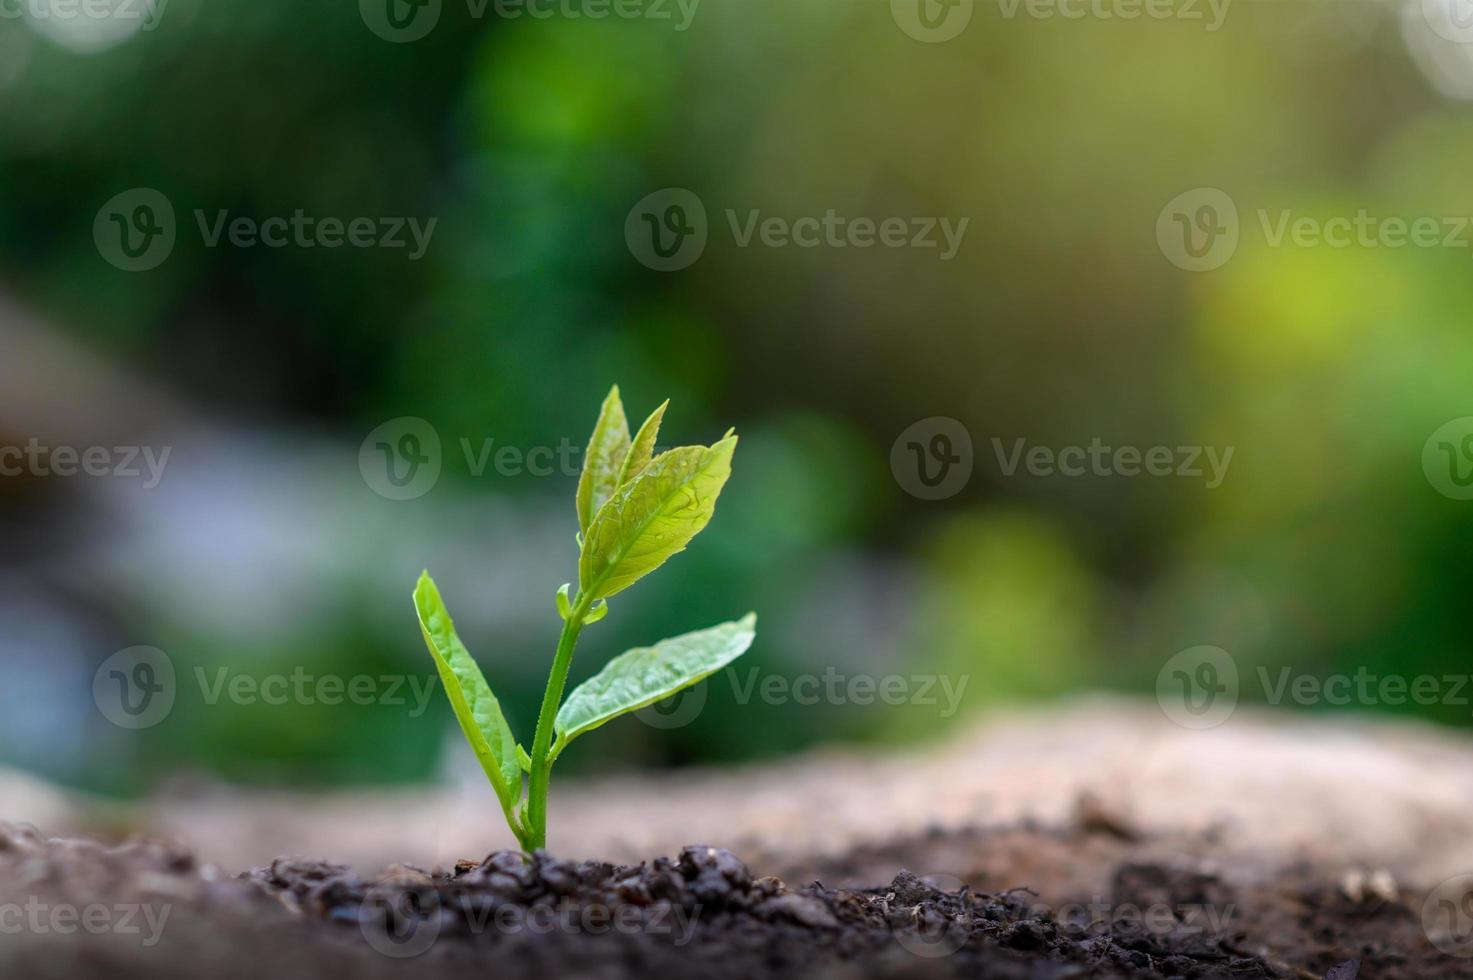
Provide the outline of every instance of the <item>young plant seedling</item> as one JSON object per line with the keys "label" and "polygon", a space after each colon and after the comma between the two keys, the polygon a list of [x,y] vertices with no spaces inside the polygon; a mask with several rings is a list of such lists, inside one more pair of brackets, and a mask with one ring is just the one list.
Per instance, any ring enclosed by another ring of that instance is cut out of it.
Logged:
{"label": "young plant seedling", "polygon": [[[580,552],[577,590],[564,583],[555,598],[563,622],[530,753],[517,742],[487,681],[458,636],[434,582],[426,571],[417,583],[414,598],[422,632],[459,723],[491,783],[511,829],[523,849],[529,852],[546,845],[547,795],[552,764],[573,739],[612,720],[666,698],[720,670],[748,650],[755,637],[755,615],[624,652],[562,700],[574,649],[583,628],[601,620],[608,612],[607,601],[679,553],[711,519],[719,495],[728,478],[737,438],[732,431],[714,445],[680,447],[654,456],[655,443],[667,403],[656,409],[632,438],[616,385],[603,403],[585,458],[576,496]],[[522,774],[529,776],[524,800]]]}

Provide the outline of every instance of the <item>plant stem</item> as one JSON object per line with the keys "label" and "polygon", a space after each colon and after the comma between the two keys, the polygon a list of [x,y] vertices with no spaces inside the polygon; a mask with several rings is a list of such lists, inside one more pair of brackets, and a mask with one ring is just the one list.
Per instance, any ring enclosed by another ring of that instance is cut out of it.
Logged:
{"label": "plant stem", "polygon": [[525,812],[526,821],[524,847],[528,851],[545,847],[547,798],[551,764],[548,758],[552,742],[556,714],[562,698],[575,645],[591,604],[580,594],[563,626],[539,715],[532,751],[528,802]]}

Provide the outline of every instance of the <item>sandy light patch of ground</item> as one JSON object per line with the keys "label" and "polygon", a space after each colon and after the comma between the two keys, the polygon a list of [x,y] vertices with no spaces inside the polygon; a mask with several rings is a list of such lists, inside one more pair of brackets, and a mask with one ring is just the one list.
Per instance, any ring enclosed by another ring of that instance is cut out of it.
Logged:
{"label": "sandy light patch of ground", "polygon": [[[1429,884],[1473,867],[1473,738],[1428,726],[1380,719],[1311,717],[1242,710],[1220,728],[1194,733],[1170,723],[1152,703],[1089,697],[1045,708],[1000,712],[944,743],[889,753],[832,748],[810,752],[776,764],[555,782],[550,835],[555,851],[570,856],[635,861],[701,841],[729,846],[755,865],[795,874],[828,868],[845,853],[931,832],[1001,828],[1027,821],[1058,827],[1076,823],[1083,799],[1094,816],[1143,836],[1211,838],[1213,854],[1271,873],[1300,861],[1332,867],[1388,869],[1401,882]],[[182,842],[205,860],[232,872],[263,864],[282,853],[327,856],[370,872],[395,862],[444,867],[513,844],[488,789],[337,793],[307,796],[220,791],[127,807],[74,798],[21,775],[0,773],[0,818],[33,823],[50,834],[144,832]]]}

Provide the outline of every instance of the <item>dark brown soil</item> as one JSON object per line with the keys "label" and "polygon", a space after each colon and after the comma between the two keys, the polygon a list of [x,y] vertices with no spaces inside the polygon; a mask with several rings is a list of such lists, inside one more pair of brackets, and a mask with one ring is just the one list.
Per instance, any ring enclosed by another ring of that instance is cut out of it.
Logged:
{"label": "dark brown soil", "polygon": [[[1319,978],[1343,963],[1342,976],[1381,980],[1473,977],[1473,962],[1439,954],[1422,934],[1418,895],[1349,899],[1340,887],[1302,875],[1250,888],[1199,867],[1125,861],[1106,870],[1107,892],[1045,907],[1031,891],[973,892],[957,881],[926,881],[903,869],[879,887],[830,887],[755,876],[725,849],[700,846],[630,868],[503,852],[438,873],[398,866],[368,881],[342,866],[287,858],[239,877],[224,876],[165,843],[134,843],[114,848],[81,841],[46,840],[31,830],[0,827],[0,909],[22,909],[25,929],[6,929],[18,916],[0,912],[0,977],[51,978],[375,978],[392,976],[601,977],[976,977],[1057,980],[1096,978]],[[1015,830],[1011,846],[1030,833],[1044,853],[1063,853],[1066,834]],[[973,854],[986,852],[995,839],[980,832],[948,844]],[[1075,840],[1079,857],[1099,860],[1098,829]],[[54,915],[68,906],[94,910],[93,929]],[[871,852],[856,860],[868,868],[882,857]]]}

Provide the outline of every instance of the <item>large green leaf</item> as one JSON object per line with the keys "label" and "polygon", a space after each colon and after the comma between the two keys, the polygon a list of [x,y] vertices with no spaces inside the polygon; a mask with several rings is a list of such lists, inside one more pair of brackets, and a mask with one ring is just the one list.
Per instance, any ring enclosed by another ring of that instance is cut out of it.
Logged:
{"label": "large green leaf", "polygon": [[661,641],[653,647],[634,648],[613,659],[598,673],[573,691],[559,710],[555,725],[559,750],[570,740],[619,716],[650,705],[696,683],[731,663],[749,649],[755,637],[755,612],[740,620]]}
{"label": "large green leaf", "polygon": [[414,598],[423,634],[457,718],[509,818],[522,790],[521,773],[517,755],[517,743],[497,701],[478,666],[459,638],[435,584],[426,571],[417,582]]}
{"label": "large green leaf", "polygon": [[737,437],[731,434],[711,447],[692,446],[675,449],[656,457],[635,477],[618,490],[598,514],[584,536],[580,565],[580,590],[590,601],[609,597],[625,589],[681,551],[710,520],[719,495],[728,478]]}
{"label": "large green leaf", "polygon": [[576,502],[580,531],[586,534],[596,515],[618,488],[620,474],[631,444],[627,420],[617,385],[614,385],[602,405],[599,416],[586,451],[576,495]]}

